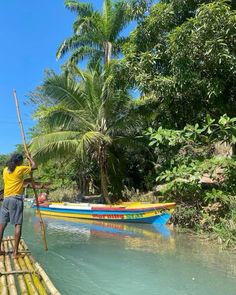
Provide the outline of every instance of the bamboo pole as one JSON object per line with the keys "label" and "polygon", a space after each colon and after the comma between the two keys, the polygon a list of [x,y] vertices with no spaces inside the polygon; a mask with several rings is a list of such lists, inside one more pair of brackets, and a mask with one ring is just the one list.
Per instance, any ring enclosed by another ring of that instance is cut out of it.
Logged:
{"label": "bamboo pole", "polygon": [[[28,271],[28,272],[29,273],[24,275],[28,289],[29,287],[33,290],[33,295],[34,294],[39,294],[38,291],[37,287],[34,283],[33,277],[33,273],[32,273],[34,270],[29,269],[27,263],[26,265],[25,258],[27,256],[24,256],[24,258],[19,258],[20,265],[22,269],[24,269]],[[23,241],[22,239],[19,245],[19,249],[24,251],[24,248],[22,242]],[[34,293],[35,292],[34,290],[37,290],[36,293]],[[28,280],[28,285],[27,283]],[[45,294],[47,294],[46,292]]]}
{"label": "bamboo pole", "polygon": [[39,277],[35,271],[34,267],[32,265],[30,260],[28,256],[25,256],[24,259],[26,265],[28,269],[28,270],[32,272],[32,276],[34,284],[35,285],[37,289],[39,294],[42,295],[47,295],[47,293],[44,286],[43,285],[40,280]]}
{"label": "bamboo pole", "polygon": [[[1,291],[1,295],[8,295],[8,291],[7,284],[6,276],[0,276]],[[5,256],[3,255],[1,255],[0,258],[0,268],[2,271],[6,271],[5,266],[4,260]]]}
{"label": "bamboo pole", "polygon": [[[42,237],[45,251],[47,251],[48,250],[46,238],[45,227],[39,208],[38,198],[37,197],[37,193],[33,176],[33,175],[32,171],[30,174],[32,186],[34,193],[37,209],[37,214],[38,212],[40,224]],[[28,157],[29,157],[30,154],[27,146],[26,143],[24,130],[21,118],[18,100],[16,92],[16,90],[13,90],[13,94],[16,106],[16,109],[19,123],[20,127],[21,134],[25,152]]]}
{"label": "bamboo pole", "polygon": [[60,295],[60,293],[55,287],[43,269],[38,262],[36,262],[34,263],[35,269],[40,275],[44,281],[45,284],[50,292],[51,295]]}
{"label": "bamboo pole", "polygon": [[[45,272],[38,262],[36,262],[32,255],[28,255],[29,258],[31,262],[34,267],[35,271],[41,276],[47,288],[50,292],[51,295],[60,295],[61,293],[57,290],[53,284],[50,279]],[[24,240],[21,240],[20,245],[21,249],[25,251],[29,250]]]}
{"label": "bamboo pole", "polygon": [[29,251],[29,249],[24,240],[23,239],[19,242],[21,243],[19,244],[22,250],[27,251]]}
{"label": "bamboo pole", "polygon": [[35,274],[35,271],[23,270],[18,270],[20,271],[16,270],[11,270],[13,271],[0,272],[1,277],[3,275],[5,275],[6,276],[11,274],[16,275],[21,274],[19,275],[30,274],[32,275],[34,272]]}
{"label": "bamboo pole", "polygon": [[[29,261],[33,266],[36,273],[39,274],[43,281],[47,289],[50,293],[52,295],[60,295],[60,293],[55,287],[48,276],[47,275],[43,269],[38,262],[36,262],[32,255],[28,255],[27,259],[29,259]],[[24,240],[21,240],[20,245],[20,249],[24,250],[22,251],[27,251],[28,249],[28,248]]]}
{"label": "bamboo pole", "polygon": [[[18,257],[18,262],[22,271],[26,273],[23,275],[28,289],[28,294],[33,294],[39,295],[35,286],[31,275],[31,271],[28,269],[26,264],[25,263],[24,258],[20,257],[19,259]],[[20,245],[19,244],[19,249],[22,250],[22,246]]]}
{"label": "bamboo pole", "polygon": [[[5,255],[5,262],[6,272],[10,273],[10,274],[6,276],[7,280],[8,289],[9,291],[9,295],[15,295],[19,294],[17,292],[15,279],[13,274],[11,274],[12,269],[11,264],[10,258],[9,255]],[[10,249],[8,249],[8,244],[6,240],[3,244],[5,252],[6,252]]]}
{"label": "bamboo pole", "polygon": [[[38,295],[37,289],[35,288],[32,278],[30,274],[25,274],[24,277],[28,290],[28,294],[31,295]],[[18,261],[20,266],[22,270],[26,270],[27,268],[23,259],[22,258],[18,258]]]}
{"label": "bamboo pole", "polygon": [[[44,295],[49,293],[46,292],[46,286],[43,281],[42,277],[37,272],[35,269],[33,260],[30,259],[31,255],[29,254],[23,258],[26,264],[28,269],[32,272],[32,277],[36,287],[40,295]],[[29,251],[28,247],[25,242],[26,241],[22,240],[21,241],[19,246],[23,253],[24,252]]]}
{"label": "bamboo pole", "polygon": [[[26,284],[24,278],[23,274],[19,273],[21,270],[20,266],[19,265],[18,260],[15,258],[13,258],[13,261],[15,269],[17,273],[17,275],[20,291],[21,295],[28,295],[28,292]],[[9,237],[8,244],[9,246],[13,247],[13,244],[11,239]]]}

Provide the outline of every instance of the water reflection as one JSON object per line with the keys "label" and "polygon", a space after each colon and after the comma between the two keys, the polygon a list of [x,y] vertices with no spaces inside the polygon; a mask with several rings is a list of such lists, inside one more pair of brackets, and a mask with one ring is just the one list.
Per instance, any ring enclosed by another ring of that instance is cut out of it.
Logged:
{"label": "water reflection", "polygon": [[47,229],[47,240],[49,247],[49,251],[45,253],[42,246],[39,223],[34,211],[25,209],[24,237],[34,256],[45,269],[62,294],[78,294],[82,295],[107,294],[119,295],[123,294],[172,295],[211,295],[234,295],[236,288],[236,253],[222,250],[212,242],[201,240],[195,235],[177,232],[173,229],[145,224],[120,223],[79,220],[60,218],[44,218]]}
{"label": "water reflection", "polygon": [[[109,239],[118,240],[124,244],[123,246],[127,249],[156,253],[171,251],[175,250],[175,241],[170,230],[167,226],[151,224],[141,224],[121,223],[100,221],[59,217],[48,217],[44,219],[45,225],[49,231],[55,231],[59,234],[71,234],[83,235],[83,239]],[[36,232],[40,232],[40,226],[38,218],[35,216],[34,223],[34,228]]]}
{"label": "water reflection", "polygon": [[[198,237],[185,233],[177,233],[166,226],[159,226],[152,224],[144,224],[122,223],[100,221],[57,217],[48,217],[43,219],[47,228],[47,232],[56,236],[58,241],[62,238],[64,243],[67,236],[67,244],[77,244],[83,242],[100,242],[104,245],[107,243],[112,243],[126,250],[152,253],[162,255],[173,255],[181,260],[182,263],[198,263],[210,270],[218,270],[228,277],[236,278],[236,256],[235,252],[221,251],[220,247],[206,240],[202,240]],[[38,217],[34,217],[34,227],[36,232],[40,232],[40,226]]]}

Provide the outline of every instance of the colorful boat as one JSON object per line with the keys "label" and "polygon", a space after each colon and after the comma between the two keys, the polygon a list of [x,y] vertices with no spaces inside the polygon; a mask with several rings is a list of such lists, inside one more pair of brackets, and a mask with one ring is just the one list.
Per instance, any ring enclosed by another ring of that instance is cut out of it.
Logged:
{"label": "colorful boat", "polygon": [[140,202],[135,203],[131,202],[123,203],[119,205],[107,205],[101,204],[79,203],[66,203],[50,203],[40,204],[39,211],[44,215],[73,218],[86,219],[109,221],[127,222],[144,223],[153,223],[163,225],[167,223],[170,218],[175,206],[175,203],[163,203],[151,204]]}

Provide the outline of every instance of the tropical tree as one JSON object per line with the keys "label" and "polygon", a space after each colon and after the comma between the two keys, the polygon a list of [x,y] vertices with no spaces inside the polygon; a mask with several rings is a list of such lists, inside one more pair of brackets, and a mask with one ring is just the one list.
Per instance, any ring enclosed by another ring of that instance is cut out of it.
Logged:
{"label": "tropical tree", "polygon": [[77,76],[74,78],[66,74],[58,75],[52,73],[48,76],[40,89],[41,97],[45,97],[45,101],[50,101],[50,104],[44,105],[39,108],[36,115],[40,120],[45,120],[50,126],[50,132],[34,137],[31,144],[31,151],[34,156],[38,158],[45,159],[57,156],[57,157],[66,155],[72,158],[80,157],[81,159],[88,157],[93,160],[98,164],[100,171],[101,191],[107,202],[110,202],[108,195],[108,166],[111,162],[112,169],[116,169],[113,159],[114,157],[113,149],[114,145],[128,143],[132,138],[135,124],[138,120],[137,115],[135,120],[129,121],[129,106],[133,103],[126,89],[119,89],[113,76],[108,71],[100,73],[100,70],[88,71],[81,71],[77,68]]}
{"label": "tropical tree", "polygon": [[236,14],[227,1],[197,0],[162,0],[157,4],[153,6],[150,13],[131,35],[130,41],[125,46],[124,51],[127,64],[127,72],[130,71],[129,76],[136,87],[138,87],[144,99],[151,99],[160,101],[159,109],[153,109],[156,116],[156,123],[168,128],[183,128],[188,123],[202,122],[207,114],[216,119],[225,113],[232,117],[236,115],[235,95],[236,91],[235,77],[236,69],[235,46],[235,18]]}
{"label": "tropical tree", "polygon": [[73,0],[67,0],[65,3],[66,8],[77,14],[77,18],[73,25],[74,35],[63,42],[59,48],[56,55],[59,60],[65,53],[72,52],[68,63],[78,64],[77,63],[84,58],[89,58],[91,63],[96,63],[99,59],[103,59],[105,64],[110,62],[112,55],[118,55],[121,51],[121,46],[124,42],[125,38],[121,36],[121,32],[131,20],[139,18],[146,10],[150,1],[140,0],[125,1],[123,0],[118,1],[106,0],[103,1],[103,7],[102,11],[94,10],[91,4]]}

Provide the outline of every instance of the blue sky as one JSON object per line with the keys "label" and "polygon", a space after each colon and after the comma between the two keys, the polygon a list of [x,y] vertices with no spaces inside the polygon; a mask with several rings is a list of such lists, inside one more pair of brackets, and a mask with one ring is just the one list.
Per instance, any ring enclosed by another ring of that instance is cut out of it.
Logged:
{"label": "blue sky", "polygon": [[[58,71],[61,63],[56,61],[55,54],[58,47],[63,40],[72,34],[72,24],[75,17],[72,13],[64,8],[64,0],[42,0],[38,1],[26,0],[13,0],[9,1],[0,1],[0,40],[1,44],[0,49],[0,154],[5,154],[14,151],[15,145],[22,142],[18,125],[16,111],[12,93],[13,87],[17,90],[25,132],[35,123],[31,120],[32,108],[23,104],[26,100],[26,95],[42,82],[45,68],[51,68]],[[102,0],[92,0],[91,3],[95,4],[95,7],[101,7]]]}

